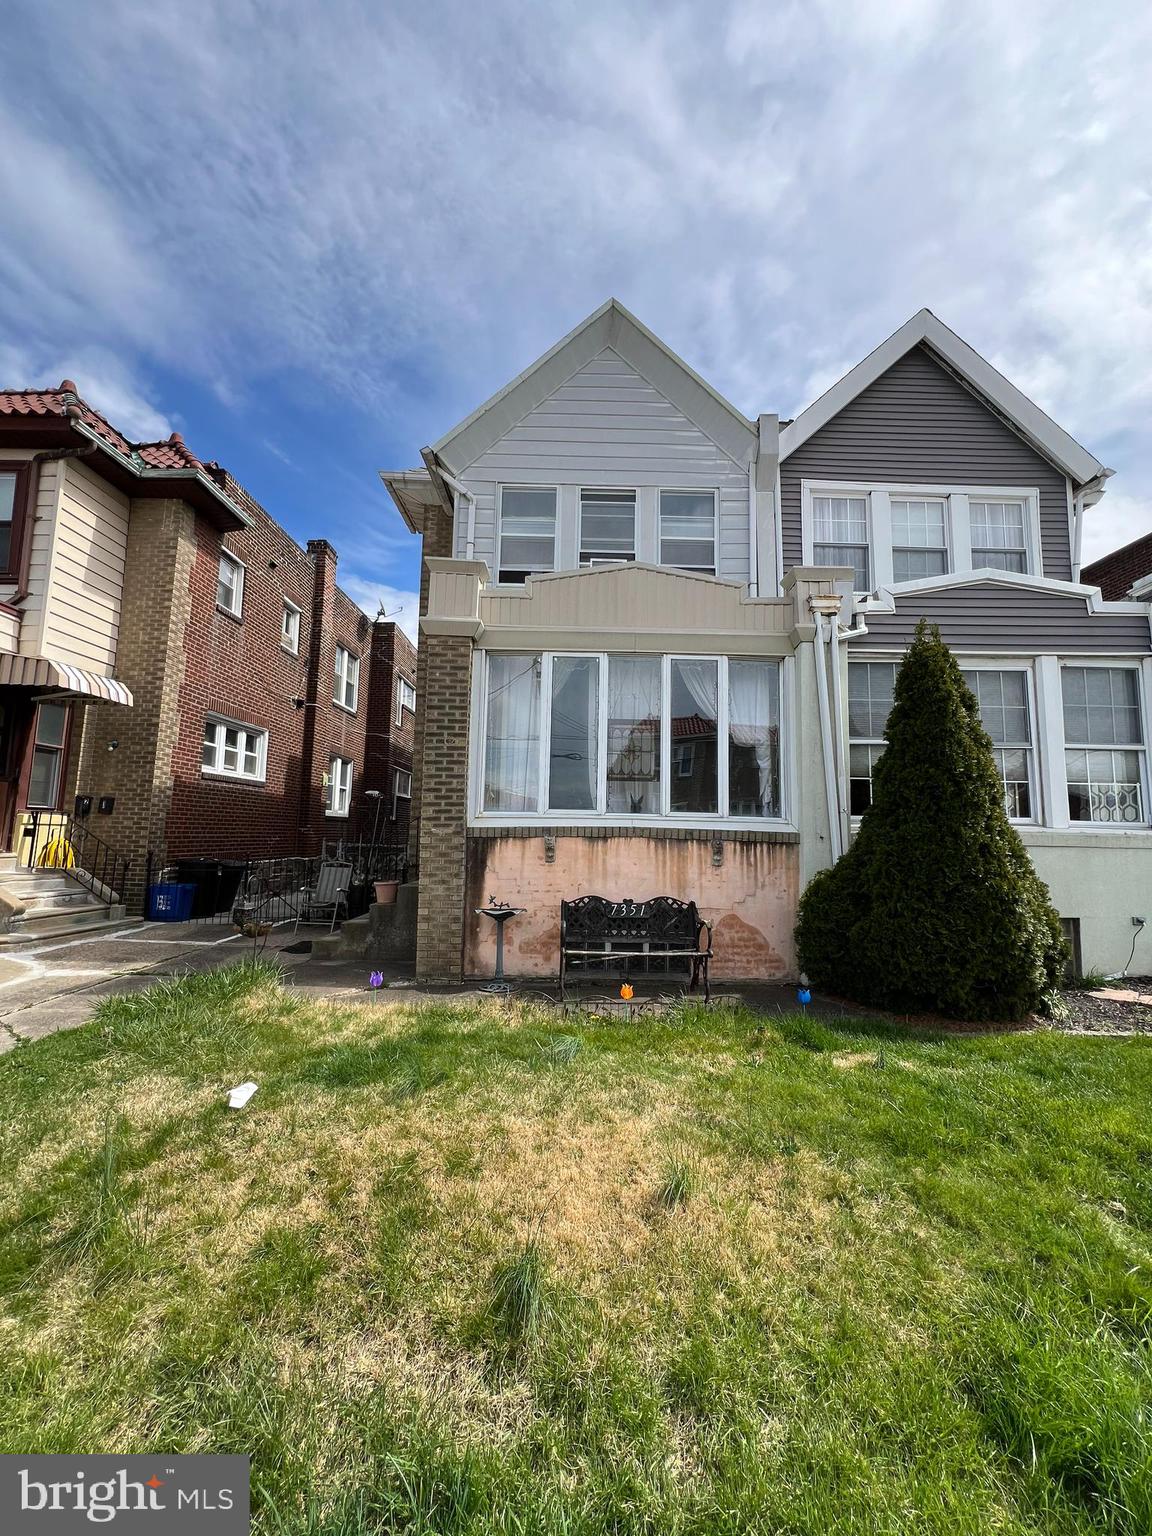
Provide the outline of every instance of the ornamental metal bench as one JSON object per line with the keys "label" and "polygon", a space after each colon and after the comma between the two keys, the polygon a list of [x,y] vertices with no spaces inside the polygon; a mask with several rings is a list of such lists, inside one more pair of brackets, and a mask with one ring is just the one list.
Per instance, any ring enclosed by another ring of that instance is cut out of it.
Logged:
{"label": "ornamental metal bench", "polygon": [[712,925],[700,917],[696,904],[665,896],[638,902],[628,899],[616,901],[598,896],[586,896],[561,902],[559,982],[562,999],[570,979],[620,977],[623,981],[639,975],[685,975],[692,991],[703,978],[705,1002],[710,1000],[709,964],[712,954]]}

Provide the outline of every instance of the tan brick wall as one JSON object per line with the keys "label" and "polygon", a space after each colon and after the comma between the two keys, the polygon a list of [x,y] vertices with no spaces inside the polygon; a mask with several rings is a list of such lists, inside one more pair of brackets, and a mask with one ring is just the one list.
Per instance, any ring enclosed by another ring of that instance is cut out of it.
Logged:
{"label": "tan brick wall", "polygon": [[424,663],[420,715],[422,730],[422,791],[420,829],[420,871],[417,932],[417,975],[423,979],[453,981],[463,975],[463,959],[469,712],[473,644],[469,638],[424,635],[419,651]]}
{"label": "tan brick wall", "polygon": [[123,601],[115,674],[134,692],[132,709],[90,704],[85,711],[81,748],[76,758],[75,793],[116,797],[112,815],[90,817],[91,830],[132,862],[124,898],[133,906],[142,899],[148,849],[163,847],[172,789],[172,764],[179,726],[178,695],[183,676],[185,631],[191,606],[190,577],[196,553],[195,513],[183,500],[140,498],[131,503]]}

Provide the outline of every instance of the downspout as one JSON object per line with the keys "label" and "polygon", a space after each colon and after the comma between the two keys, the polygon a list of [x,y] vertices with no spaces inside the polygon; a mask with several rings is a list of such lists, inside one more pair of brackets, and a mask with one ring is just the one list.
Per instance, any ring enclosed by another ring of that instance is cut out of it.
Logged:
{"label": "downspout", "polygon": [[465,558],[474,559],[475,519],[476,497],[463,483],[440,466],[440,474],[443,480],[456,495],[464,497],[468,505]]}
{"label": "downspout", "polygon": [[1081,572],[1084,512],[1088,506],[1097,504],[1103,496],[1105,483],[1115,472],[1106,468],[1102,473],[1082,486],[1073,498],[1074,534],[1074,545],[1072,553],[1072,568],[1071,573],[1073,582],[1079,582]]}
{"label": "downspout", "polygon": [[[840,819],[838,802],[826,664],[827,637],[824,625],[826,616],[813,606],[813,614],[816,626],[815,658],[817,679],[818,707],[820,722],[826,805],[828,819],[830,848],[833,863],[839,858],[842,852]],[[836,622],[833,614],[831,622]]]}
{"label": "downspout", "polygon": [[754,598],[759,596],[757,527],[755,477],[755,460],[749,462],[748,473],[748,516],[749,538],[749,595]]}
{"label": "downspout", "polygon": [[832,708],[831,737],[834,755],[833,759],[835,776],[837,823],[841,848],[846,845],[844,818],[844,791],[842,767],[843,757],[841,746],[843,707],[839,645],[840,641],[838,615],[829,615],[830,642],[829,655],[832,677]]}

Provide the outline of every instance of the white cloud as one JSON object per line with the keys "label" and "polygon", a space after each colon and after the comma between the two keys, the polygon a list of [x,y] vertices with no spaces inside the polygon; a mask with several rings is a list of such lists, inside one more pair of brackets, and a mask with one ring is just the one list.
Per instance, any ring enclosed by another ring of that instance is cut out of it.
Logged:
{"label": "white cloud", "polygon": [[102,348],[86,347],[60,352],[48,347],[19,346],[0,344],[0,384],[4,387],[54,389],[67,378],[74,382],[81,397],[108,418],[110,422],[133,441],[155,441],[168,437],[173,429],[169,418],[148,400],[144,384],[135,378],[122,357]]}
{"label": "white cloud", "polygon": [[1082,563],[1086,565],[1144,535],[1152,532],[1152,495],[1136,497],[1119,492],[1108,491],[1095,507],[1087,509],[1083,535]]}

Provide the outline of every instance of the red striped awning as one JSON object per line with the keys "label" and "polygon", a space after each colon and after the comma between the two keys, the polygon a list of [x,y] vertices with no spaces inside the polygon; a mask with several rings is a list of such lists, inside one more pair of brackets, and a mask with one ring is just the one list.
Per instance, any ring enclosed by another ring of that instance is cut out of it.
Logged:
{"label": "red striped awning", "polygon": [[57,688],[74,695],[130,706],[134,703],[131,691],[122,683],[112,677],[88,671],[69,664],[43,657],[28,657],[10,653],[0,653],[0,685],[36,688]]}

